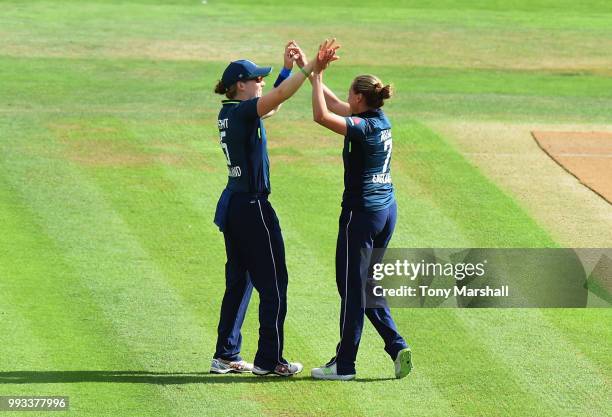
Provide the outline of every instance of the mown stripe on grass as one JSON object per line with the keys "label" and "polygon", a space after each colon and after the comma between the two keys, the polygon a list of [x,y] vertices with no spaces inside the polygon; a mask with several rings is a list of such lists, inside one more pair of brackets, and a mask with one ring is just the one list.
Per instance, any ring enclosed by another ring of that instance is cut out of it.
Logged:
{"label": "mown stripe on grass", "polygon": [[[400,329],[404,329],[413,350],[415,378],[418,373],[426,374],[433,382],[438,391],[444,395],[456,412],[466,416],[481,415],[505,415],[514,416],[537,415],[558,415],[555,408],[541,402],[537,394],[523,384],[504,363],[500,362],[498,355],[482,342],[479,335],[474,332],[455,316],[455,309],[394,309],[393,313]],[[369,332],[376,337],[375,330]]]}
{"label": "mown stripe on grass", "polygon": [[[338,63],[338,68],[331,69],[325,80],[343,99],[354,76],[361,73],[374,73],[386,82],[394,83],[396,94],[387,107],[391,116],[441,118],[450,116],[497,120],[558,121],[609,122],[612,85],[609,74],[599,74],[596,70],[572,72],[563,70],[533,71],[526,70],[442,68],[422,65],[401,69],[388,65],[350,65]],[[140,118],[152,118],[146,113],[184,113],[209,111],[214,114],[218,109],[220,96],[212,96],[212,89],[226,65],[225,61],[203,62],[120,59],[108,60],[56,58],[15,58],[3,56],[0,60],[0,76],[7,81],[2,87],[6,100],[0,108],[2,112],[54,111],[83,112],[124,112]],[[305,86],[290,102],[284,105],[283,114],[298,114],[302,117],[311,118],[309,86]]]}
{"label": "mown stripe on grass", "polygon": [[[28,206],[40,219],[47,233],[64,253],[65,258],[80,276],[84,286],[88,288],[118,335],[118,339],[129,348],[139,365],[154,372],[204,372],[208,370],[209,356],[202,357],[199,349],[205,342],[200,325],[184,302],[168,284],[164,275],[136,239],[126,223],[109,205],[104,195],[83,171],[62,159],[43,158],[31,150],[34,145],[53,150],[54,144],[47,134],[38,132],[38,138],[30,133],[28,139],[3,148],[3,164],[11,173],[11,180],[21,191]],[[188,402],[176,403],[176,385],[156,385],[156,391],[176,407],[176,415],[199,413],[203,406],[221,410],[225,407],[224,395],[209,395],[208,389],[194,391]],[[261,413],[251,401],[240,401],[241,407],[256,415]],[[192,382],[215,382],[211,377],[197,376],[183,381]]]}
{"label": "mown stripe on grass", "polygon": [[[0,388],[5,394],[36,395],[51,393],[71,396],[71,412],[102,415],[121,415],[125,409],[138,408],[147,413],[168,415],[170,408],[153,386],[134,384],[127,390],[116,383],[122,381],[113,374],[122,369],[129,378],[134,362],[129,353],[118,340],[91,296],[89,289],[82,286],[78,276],[63,259],[63,252],[56,247],[19,196],[21,190],[13,188],[7,181],[5,171],[0,169],[0,215],[3,219],[0,237],[0,292],[2,316],[0,323],[4,340],[0,347],[2,362],[0,366]],[[95,388],[87,382],[97,382]],[[95,400],[90,397],[95,390]]]}
{"label": "mown stripe on grass", "polygon": [[[114,58],[138,56],[169,60],[184,59],[204,60],[246,57],[259,61],[277,61],[280,46],[285,39],[297,38],[310,49],[328,35],[330,21],[334,21],[334,35],[339,37],[354,61],[367,64],[376,56],[379,63],[390,63],[405,67],[424,62],[442,65],[503,67],[573,65],[578,67],[605,66],[607,62],[600,52],[608,47],[609,17],[604,14],[555,12],[552,18],[550,8],[546,13],[518,12],[499,7],[500,11],[453,10],[443,11],[429,4],[419,8],[378,7],[377,13],[361,12],[360,6],[344,7],[331,7],[326,3],[313,8],[312,4],[284,5],[284,13],[277,13],[277,8],[262,5],[245,13],[244,6],[213,2],[205,4],[193,1],[189,6],[124,4],[120,6],[78,1],[59,9],[53,2],[36,2],[21,7],[5,2],[7,6],[4,14],[5,40],[0,51],[17,56],[77,56]],[[411,54],[396,54],[397,45],[410,44]],[[249,27],[249,43],[242,42],[241,27]],[[26,19],[36,21],[35,30],[21,23]]]}
{"label": "mown stripe on grass", "polygon": [[609,343],[602,343],[602,341],[612,340],[612,327],[608,324],[612,322],[612,309],[608,308],[594,308],[592,309],[549,309],[541,310],[541,314],[559,331],[561,337],[580,350],[601,372],[607,379],[609,384],[612,374],[612,345]]}
{"label": "mown stripe on grass", "polygon": [[460,310],[454,311],[457,317],[481,343],[491,351],[512,374],[512,377],[523,385],[544,404],[556,410],[555,415],[578,416],[607,416],[609,412],[609,400],[612,393],[609,386],[609,378],[576,347],[555,328],[538,309],[511,309],[507,310],[484,310],[480,311]]}
{"label": "mown stripe on grass", "polygon": [[451,146],[448,142],[425,126],[415,121],[405,121],[394,128],[394,155],[393,164],[402,166],[424,191],[426,189],[445,215],[453,219],[463,230],[464,235],[477,247],[553,247],[558,246],[539,225],[511,198],[482,174]]}

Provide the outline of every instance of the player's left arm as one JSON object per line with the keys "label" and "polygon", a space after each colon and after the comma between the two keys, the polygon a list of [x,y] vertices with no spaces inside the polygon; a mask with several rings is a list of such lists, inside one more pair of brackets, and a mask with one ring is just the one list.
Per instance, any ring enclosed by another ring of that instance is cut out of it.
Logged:
{"label": "player's left arm", "polygon": [[[275,81],[274,88],[277,88],[291,73],[293,66],[295,60],[294,60],[293,56],[295,52],[294,46],[296,45],[293,39],[286,44],[283,58],[284,62],[283,64],[283,68],[279,74],[277,80]],[[274,115],[279,111],[282,106],[282,103],[276,107],[265,115],[261,116],[262,119],[268,118]]]}

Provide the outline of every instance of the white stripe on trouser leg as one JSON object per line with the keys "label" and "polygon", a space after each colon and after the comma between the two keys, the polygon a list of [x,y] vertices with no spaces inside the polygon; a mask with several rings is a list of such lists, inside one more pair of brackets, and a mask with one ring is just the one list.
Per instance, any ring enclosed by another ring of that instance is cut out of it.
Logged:
{"label": "white stripe on trouser leg", "polygon": [[345,277],[345,285],[344,304],[344,308],[342,324],[341,329],[341,338],[336,352],[336,356],[330,365],[333,365],[337,360],[343,338],[345,322],[347,307],[348,299],[347,295],[348,287],[348,278],[349,256],[349,246],[348,231],[350,223],[352,219],[352,211],[350,211],[348,220],[345,231],[346,249]]}
{"label": "white stripe on trouser leg", "polygon": [[277,341],[277,361],[279,365],[281,363],[280,358],[280,337],[278,327],[278,320],[280,313],[280,304],[281,306],[280,292],[278,287],[278,283],[276,271],[276,267],[271,241],[271,236],[268,228],[265,222],[261,206],[259,199],[258,201],[259,209],[262,221],[265,228],[268,236],[270,252],[274,270],[274,275],[277,293],[278,299],[278,306],[276,320],[275,325],[276,329]]}

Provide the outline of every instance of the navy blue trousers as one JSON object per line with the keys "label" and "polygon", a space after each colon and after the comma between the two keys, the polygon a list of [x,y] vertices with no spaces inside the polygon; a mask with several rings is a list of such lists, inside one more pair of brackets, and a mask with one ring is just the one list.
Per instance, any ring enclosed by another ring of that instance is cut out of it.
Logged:
{"label": "navy blue trousers", "polygon": [[215,358],[230,360],[241,360],[240,353],[242,337],[241,329],[252,292],[253,287],[258,291],[260,299],[259,310],[259,342],[254,364],[264,369],[272,370],[280,363],[287,363],[283,358],[283,327],[287,309],[286,300],[288,277],[285,260],[284,244],[278,219],[271,205],[266,198],[254,198],[245,194],[234,194],[229,205],[226,228],[224,234],[227,258],[226,267],[226,288],[221,307]]}
{"label": "navy blue trousers", "polygon": [[395,201],[389,208],[374,212],[365,212],[343,208],[339,221],[339,229],[336,252],[336,281],[341,300],[340,323],[340,340],[336,349],[336,355],[327,365],[336,363],[338,374],[356,374],[355,363],[364,323],[364,314],[368,318],[384,341],[386,351],[394,361],[400,350],[409,347],[397,330],[388,308],[364,308],[364,289],[368,276],[369,267],[375,260],[363,258],[367,255],[361,248],[386,248],[393,234],[397,216],[397,207]]}

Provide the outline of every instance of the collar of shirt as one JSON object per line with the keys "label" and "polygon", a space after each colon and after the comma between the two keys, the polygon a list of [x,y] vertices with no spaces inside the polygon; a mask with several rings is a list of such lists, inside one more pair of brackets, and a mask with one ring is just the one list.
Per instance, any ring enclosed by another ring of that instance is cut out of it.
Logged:
{"label": "collar of shirt", "polygon": [[376,109],[368,110],[364,112],[357,114],[353,114],[352,116],[360,117],[363,118],[380,117],[383,113],[382,109],[378,108],[380,109]]}

